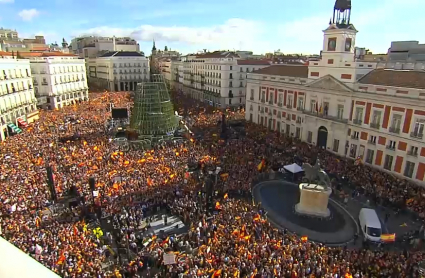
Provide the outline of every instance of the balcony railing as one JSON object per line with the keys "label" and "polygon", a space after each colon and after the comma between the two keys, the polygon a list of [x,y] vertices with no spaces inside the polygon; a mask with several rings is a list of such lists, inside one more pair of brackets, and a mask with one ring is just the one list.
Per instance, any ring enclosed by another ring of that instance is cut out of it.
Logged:
{"label": "balcony railing", "polygon": [[410,137],[418,139],[423,139],[423,133],[415,132],[416,131],[410,133]]}
{"label": "balcony railing", "polygon": [[286,120],[290,121],[291,119],[291,118],[288,114],[286,117]]}
{"label": "balcony railing", "polygon": [[389,130],[389,132],[397,134],[401,133],[400,132],[400,128],[394,127],[390,127]]}
{"label": "balcony railing", "polygon": [[297,118],[296,122],[297,124],[301,124],[302,122],[302,120]]}
{"label": "balcony railing", "polygon": [[359,140],[359,139],[358,135],[351,135],[351,139],[355,140]]}
{"label": "balcony railing", "polygon": [[271,105],[273,105],[273,100],[269,100],[268,103]]}
{"label": "balcony railing", "polygon": [[395,150],[395,146],[389,145],[388,146],[387,144],[386,149],[391,150],[395,151],[393,150]]}
{"label": "balcony railing", "polygon": [[302,105],[298,105],[297,107],[297,111],[304,111],[303,106]]}
{"label": "balcony railing", "polygon": [[370,127],[375,129],[379,129],[380,128],[380,124],[378,123],[370,123]]}
{"label": "balcony railing", "polygon": [[348,119],[345,119],[334,116],[326,115],[322,113],[319,113],[315,111],[301,110],[304,114],[311,116],[312,116],[329,120],[346,124],[348,123]]}
{"label": "balcony railing", "polygon": [[359,119],[353,119],[353,124],[360,125],[362,124],[362,121]]}
{"label": "balcony railing", "polygon": [[283,103],[282,102],[278,102],[278,106],[281,107],[283,106]]}
{"label": "balcony railing", "polygon": [[292,109],[292,105],[288,104],[286,107],[289,109]]}
{"label": "balcony railing", "polygon": [[265,99],[263,97],[261,100],[262,103],[265,103]]}
{"label": "balcony railing", "polygon": [[409,151],[408,150],[407,155],[417,157],[418,156],[418,152],[417,151],[413,152],[414,151]]}
{"label": "balcony railing", "polygon": [[281,113],[278,113],[277,116],[278,119],[281,119],[282,117]]}
{"label": "balcony railing", "polygon": [[262,114],[264,114],[264,109],[261,109],[260,112]]}
{"label": "balcony railing", "polygon": [[254,97],[250,97],[250,100],[253,101],[254,101]]}
{"label": "balcony railing", "polygon": [[368,144],[376,145],[376,141],[368,140]]}

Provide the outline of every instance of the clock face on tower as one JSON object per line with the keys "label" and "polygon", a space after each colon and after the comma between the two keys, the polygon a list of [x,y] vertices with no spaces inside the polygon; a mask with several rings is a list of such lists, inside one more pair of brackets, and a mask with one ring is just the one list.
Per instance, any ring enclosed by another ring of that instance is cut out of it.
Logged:
{"label": "clock face on tower", "polygon": [[346,38],[345,45],[345,51],[349,52],[350,50],[351,52],[352,46],[352,39],[350,38]]}
{"label": "clock face on tower", "polygon": [[336,49],[336,38],[329,38],[328,43],[328,51],[335,51]]}

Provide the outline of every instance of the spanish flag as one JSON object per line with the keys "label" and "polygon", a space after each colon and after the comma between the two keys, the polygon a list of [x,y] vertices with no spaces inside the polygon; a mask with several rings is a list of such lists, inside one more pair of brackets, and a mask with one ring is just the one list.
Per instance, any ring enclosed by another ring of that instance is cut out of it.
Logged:
{"label": "spanish flag", "polygon": [[395,233],[393,234],[382,234],[381,236],[381,240],[384,242],[395,242],[396,238],[396,234]]}
{"label": "spanish flag", "polygon": [[221,206],[219,202],[216,202],[215,207],[216,210],[220,210],[221,208]]}
{"label": "spanish flag", "polygon": [[265,164],[265,160],[263,158],[261,162],[257,167],[258,171],[260,171],[264,168]]}
{"label": "spanish flag", "polygon": [[302,242],[307,242],[308,238],[307,236],[302,236],[301,239]]}
{"label": "spanish flag", "polygon": [[228,198],[228,194],[226,192],[223,198],[226,199]]}

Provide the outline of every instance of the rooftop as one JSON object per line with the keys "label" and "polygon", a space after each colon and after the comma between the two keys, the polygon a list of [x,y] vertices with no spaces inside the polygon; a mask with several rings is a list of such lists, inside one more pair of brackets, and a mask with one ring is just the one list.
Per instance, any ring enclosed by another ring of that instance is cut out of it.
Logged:
{"label": "rooftop", "polygon": [[285,76],[303,78],[308,78],[308,66],[302,65],[273,65],[268,67],[254,71],[251,73],[256,74],[268,75]]}
{"label": "rooftop", "polygon": [[100,57],[104,58],[102,57],[144,57],[144,55],[138,52],[134,51],[111,51],[113,52],[108,52],[100,56]]}
{"label": "rooftop", "polygon": [[245,59],[247,60],[237,60],[237,64],[240,65],[270,65],[270,61],[266,60],[249,59]]}
{"label": "rooftop", "polygon": [[213,51],[215,52],[210,52],[199,54],[196,55],[196,58],[239,58],[239,55],[235,54],[237,53],[226,51]]}
{"label": "rooftop", "polygon": [[405,70],[383,69],[375,69],[358,80],[358,83],[376,85],[396,87],[406,88],[421,89],[425,89],[425,71],[413,70]]}

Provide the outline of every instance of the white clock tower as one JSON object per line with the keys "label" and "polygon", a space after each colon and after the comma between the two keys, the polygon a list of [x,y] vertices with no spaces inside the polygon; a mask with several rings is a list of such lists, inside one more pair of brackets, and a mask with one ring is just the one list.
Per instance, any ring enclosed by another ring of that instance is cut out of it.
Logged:
{"label": "white clock tower", "polygon": [[357,32],[358,32],[350,21],[351,9],[351,0],[336,0],[333,13],[333,17],[330,19],[328,28],[323,31],[324,35],[323,46],[321,54],[321,61],[312,61],[309,65],[309,78],[314,79],[318,79],[328,74],[345,83],[351,83],[355,81],[356,64],[355,61],[355,41]]}

